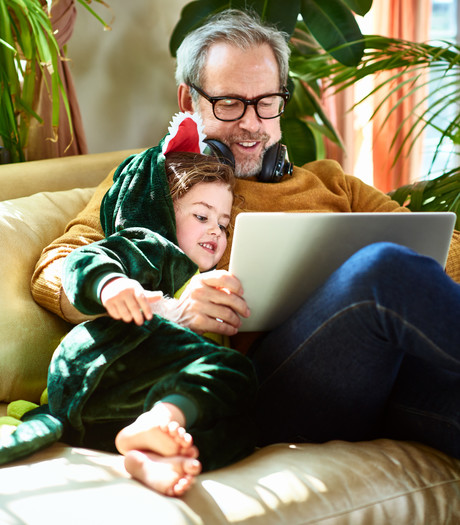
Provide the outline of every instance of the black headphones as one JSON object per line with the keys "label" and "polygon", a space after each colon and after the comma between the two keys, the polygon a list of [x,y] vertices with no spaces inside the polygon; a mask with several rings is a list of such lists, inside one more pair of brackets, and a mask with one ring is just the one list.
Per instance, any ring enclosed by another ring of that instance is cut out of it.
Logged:
{"label": "black headphones", "polygon": [[[258,180],[262,182],[274,183],[280,181],[284,174],[292,175],[293,168],[293,164],[286,159],[287,150],[286,146],[280,143],[276,143],[268,148],[264,156],[261,172],[258,176]],[[205,139],[204,141],[209,147],[210,153],[219,158],[224,163],[230,165],[234,170],[235,164],[233,155],[229,147],[217,140],[213,139]]]}

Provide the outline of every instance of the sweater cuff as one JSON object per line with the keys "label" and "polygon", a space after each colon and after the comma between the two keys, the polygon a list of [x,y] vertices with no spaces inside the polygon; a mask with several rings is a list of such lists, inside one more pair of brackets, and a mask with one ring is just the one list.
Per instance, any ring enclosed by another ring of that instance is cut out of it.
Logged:
{"label": "sweater cuff", "polygon": [[61,282],[60,278],[64,257],[59,257],[49,263],[45,269],[41,268],[36,269],[31,282],[31,290],[34,300],[41,306],[62,318],[66,319],[61,309],[60,301],[61,287]]}

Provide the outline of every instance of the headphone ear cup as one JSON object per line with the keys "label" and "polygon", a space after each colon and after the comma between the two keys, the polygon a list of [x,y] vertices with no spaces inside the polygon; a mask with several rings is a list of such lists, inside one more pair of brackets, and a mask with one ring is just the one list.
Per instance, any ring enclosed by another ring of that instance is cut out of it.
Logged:
{"label": "headphone ear cup", "polygon": [[262,168],[258,177],[258,181],[272,183],[279,182],[284,175],[287,174],[292,175],[293,168],[293,164],[286,159],[287,154],[287,150],[286,146],[280,143],[276,143],[266,150],[263,160]]}
{"label": "headphone ear cup", "polygon": [[[204,142],[206,143],[207,147],[204,154],[211,154],[218,158],[223,163],[227,164],[233,169],[235,169],[235,162],[234,157],[229,147],[223,143],[217,140],[213,139],[205,139]],[[209,153],[207,150],[209,147]]]}
{"label": "headphone ear cup", "polygon": [[264,156],[261,171],[257,179],[262,182],[275,182],[274,177],[275,165],[276,167],[278,157],[279,157],[280,144],[276,143],[268,148]]}

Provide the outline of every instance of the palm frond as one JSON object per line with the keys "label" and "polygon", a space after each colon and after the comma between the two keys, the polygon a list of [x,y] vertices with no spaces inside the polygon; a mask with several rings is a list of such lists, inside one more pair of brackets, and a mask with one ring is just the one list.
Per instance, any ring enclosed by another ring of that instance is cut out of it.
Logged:
{"label": "palm frond", "polygon": [[460,231],[460,168],[455,168],[432,180],[425,180],[403,186],[393,191],[389,194],[393,200],[397,201],[401,206],[405,206],[414,211],[451,211],[457,214],[456,229]]}
{"label": "palm frond", "polygon": [[[320,53],[311,58],[308,68],[298,68],[300,78],[307,83],[323,80],[326,90],[335,93],[343,90],[366,77],[373,76],[376,80],[375,86],[359,100],[355,106],[361,104],[370,97],[379,94],[381,97],[371,118],[386,108],[387,112],[383,119],[382,127],[406,99],[424,91],[411,113],[403,118],[392,141],[392,147],[398,146],[395,156],[395,161],[404,152],[410,152],[422,133],[428,126],[440,131],[440,139],[435,156],[443,144],[460,143],[460,116],[458,110],[450,120],[439,123],[440,117],[446,114],[446,110],[458,104],[460,100],[460,47],[454,43],[442,42],[435,45],[373,35],[364,37],[365,49],[361,63],[356,67],[348,67],[334,60],[327,53]],[[388,102],[395,93],[401,94],[398,100],[388,111]],[[433,93],[440,92],[439,97],[429,96],[429,89]]]}

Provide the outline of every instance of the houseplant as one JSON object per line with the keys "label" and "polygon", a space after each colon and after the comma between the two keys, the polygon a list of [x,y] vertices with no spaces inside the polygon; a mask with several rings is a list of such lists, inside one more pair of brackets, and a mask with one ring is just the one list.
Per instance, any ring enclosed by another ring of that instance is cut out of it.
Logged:
{"label": "houseplant", "polygon": [[[460,167],[457,161],[460,143],[460,87],[458,81],[460,70],[460,46],[447,42],[442,42],[435,44],[421,43],[378,36],[365,36],[364,41],[364,51],[362,60],[357,67],[350,67],[332,59],[323,53],[312,58],[308,71],[300,72],[302,79],[307,82],[314,82],[328,78],[328,88],[334,92],[342,90],[364,77],[372,75],[376,77],[376,86],[358,104],[374,93],[382,93],[381,100],[374,112],[373,116],[379,112],[388,98],[394,93],[403,90],[399,103],[392,107],[383,122],[383,126],[393,111],[407,98],[418,92],[423,92],[412,112],[404,117],[390,145],[394,146],[398,137],[402,139],[393,155],[396,160],[405,151],[410,152],[416,141],[420,139],[424,130],[430,126],[439,131],[439,140],[432,154],[431,167],[421,180],[398,188],[390,193],[391,197],[414,211],[453,211],[458,217],[456,228],[460,229]],[[435,163],[441,151],[449,150],[455,167],[435,171]],[[391,74],[380,81],[378,73],[386,70]],[[409,127],[404,126],[409,120],[413,121]]]}
{"label": "houseplant", "polygon": [[[34,111],[34,102],[37,86],[36,79],[38,70],[47,71],[49,80],[47,90],[52,100],[52,121],[55,129],[59,120],[59,100],[62,99],[69,121],[71,120],[67,96],[58,72],[57,62],[63,59],[53,31],[50,16],[53,0],[0,0],[0,137],[4,147],[3,157],[9,156],[6,160],[13,162],[24,161],[30,119],[34,118],[41,122],[42,117]],[[107,25],[88,4],[91,0],[76,0],[79,4],[89,10],[91,14],[106,26]],[[102,0],[95,0],[102,4]]]}

